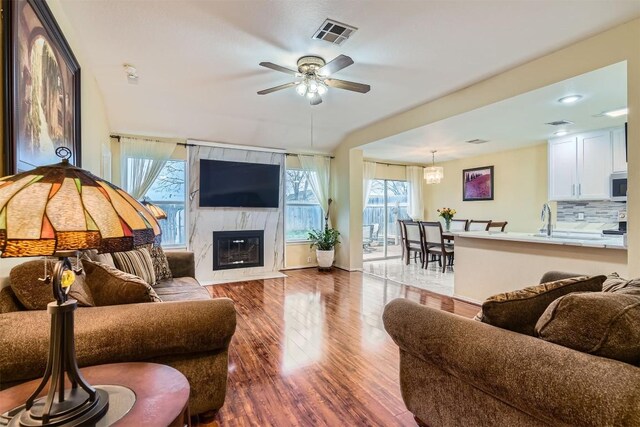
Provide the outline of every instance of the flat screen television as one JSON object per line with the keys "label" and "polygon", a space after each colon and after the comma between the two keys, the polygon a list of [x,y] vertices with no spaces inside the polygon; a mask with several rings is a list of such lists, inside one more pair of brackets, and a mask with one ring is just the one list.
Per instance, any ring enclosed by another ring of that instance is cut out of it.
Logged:
{"label": "flat screen television", "polygon": [[280,179],[280,165],[200,159],[200,180],[199,203],[201,207],[240,207],[275,208],[279,207]]}

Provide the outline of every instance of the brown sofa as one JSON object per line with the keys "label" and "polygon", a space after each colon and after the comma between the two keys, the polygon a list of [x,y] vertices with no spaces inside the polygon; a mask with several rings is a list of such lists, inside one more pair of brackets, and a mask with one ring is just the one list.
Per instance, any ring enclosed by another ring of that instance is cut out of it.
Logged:
{"label": "brown sofa", "polygon": [[383,315],[385,328],[400,348],[400,382],[403,400],[418,421],[431,426],[541,426],[545,425],[570,426],[640,426],[640,367],[618,361],[581,352],[530,336],[420,305],[405,299],[396,299],[388,304]]}
{"label": "brown sofa", "polygon": [[[225,298],[212,299],[207,291],[194,279],[194,258],[191,252],[166,252],[174,279],[161,282],[153,288],[164,302],[114,305],[97,307],[78,307],[75,317],[75,332],[77,356],[80,367],[117,362],[146,361],[169,365],[181,371],[188,379],[191,387],[190,412],[194,415],[221,408],[225,400],[228,363],[228,347],[236,326],[236,316],[233,301]],[[10,288],[0,289],[0,390],[43,375],[48,350],[50,317],[46,310],[24,310]]]}

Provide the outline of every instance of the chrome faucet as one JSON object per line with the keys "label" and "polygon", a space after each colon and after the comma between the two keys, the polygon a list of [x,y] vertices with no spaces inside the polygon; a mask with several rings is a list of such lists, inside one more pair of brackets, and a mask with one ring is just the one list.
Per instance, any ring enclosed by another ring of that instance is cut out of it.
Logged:
{"label": "chrome faucet", "polygon": [[[549,238],[552,234],[552,216],[551,209],[548,203],[544,203],[541,213],[541,220],[543,221],[547,220],[546,227],[546,234]],[[544,229],[540,230],[543,231]]]}

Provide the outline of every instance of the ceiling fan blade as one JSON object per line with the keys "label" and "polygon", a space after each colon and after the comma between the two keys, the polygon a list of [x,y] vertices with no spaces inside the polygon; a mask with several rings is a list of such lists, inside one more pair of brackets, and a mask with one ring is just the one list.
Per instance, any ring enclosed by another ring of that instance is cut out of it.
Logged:
{"label": "ceiling fan blade", "polygon": [[297,71],[269,62],[262,62],[258,65],[274,70],[293,75],[297,75],[298,73]]}
{"label": "ceiling fan blade", "polygon": [[316,73],[321,76],[328,76],[345,68],[353,64],[355,62],[348,56],[344,55],[340,55],[331,61],[322,67]]}
{"label": "ceiling fan blade", "polygon": [[310,105],[314,106],[317,105],[318,105],[323,102],[322,101],[321,96],[316,93],[310,100]]}
{"label": "ceiling fan blade", "polygon": [[327,79],[323,82],[331,87],[353,91],[361,93],[365,93],[369,92],[371,88],[370,85],[364,84],[348,81],[336,79]]}
{"label": "ceiling fan blade", "polygon": [[288,83],[277,86],[263,90],[257,92],[257,94],[262,95],[269,94],[276,91],[288,88],[294,86],[299,83],[295,82],[291,82],[289,83]]}

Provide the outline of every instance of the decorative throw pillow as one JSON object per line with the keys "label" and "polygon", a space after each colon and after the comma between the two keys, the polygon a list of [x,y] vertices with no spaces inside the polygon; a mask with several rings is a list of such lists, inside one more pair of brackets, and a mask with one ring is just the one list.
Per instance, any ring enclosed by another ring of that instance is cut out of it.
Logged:
{"label": "decorative throw pillow", "polygon": [[575,293],[564,296],[553,302],[542,315],[536,325],[535,331],[537,336],[544,340],[583,352],[622,361],[640,366],[640,296],[619,291],[611,292]]}
{"label": "decorative throw pillow", "polygon": [[143,280],[148,284],[152,286],[156,283],[156,279],[152,260],[148,250],[149,249],[144,248],[123,252],[116,252],[112,254],[115,265],[116,268],[124,272],[129,273],[141,278]]}
{"label": "decorative throw pillow", "polygon": [[605,276],[596,276],[590,277],[582,276],[545,283],[510,292],[498,294],[487,299],[482,305],[481,311],[475,319],[494,326],[520,333],[533,336],[536,323],[542,314],[553,301],[560,297],[573,292],[588,292],[601,291]]}
{"label": "decorative throw pillow", "polygon": [[104,253],[100,254],[96,249],[89,249],[91,250],[86,250],[82,252],[81,259],[99,262],[115,267],[115,265],[111,253]]}
{"label": "decorative throw pillow", "polygon": [[[16,297],[23,306],[28,310],[46,310],[48,303],[55,300],[52,289],[52,284],[47,284],[40,280],[44,275],[44,259],[25,262],[13,268],[10,273],[10,285]],[[81,274],[76,274],[76,279],[69,290],[68,297],[77,300],[79,306],[94,306],[95,304],[90,288],[86,285],[85,278],[85,274],[84,269]],[[48,270],[50,275],[52,272],[53,262],[49,260]],[[77,266],[83,268],[82,262]]]}
{"label": "decorative throw pillow", "polygon": [[166,255],[163,250],[161,246],[152,246],[149,252],[151,257],[155,275],[156,283],[162,280],[170,280],[173,278]]}
{"label": "decorative throw pillow", "polygon": [[611,273],[607,278],[603,284],[603,292],[618,292],[640,296],[640,278],[633,279],[629,280],[621,278],[617,273]]}
{"label": "decorative throw pillow", "polygon": [[161,300],[151,286],[139,277],[122,271],[108,265],[97,262],[86,261],[85,264],[87,272],[86,282],[91,290],[96,306],[101,306],[149,302],[161,302]]}

